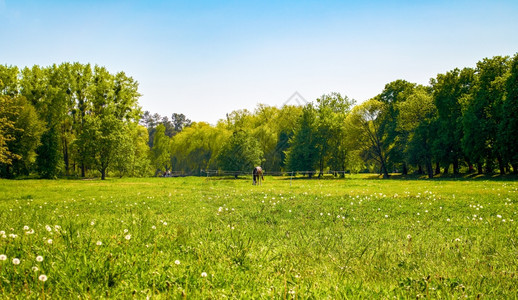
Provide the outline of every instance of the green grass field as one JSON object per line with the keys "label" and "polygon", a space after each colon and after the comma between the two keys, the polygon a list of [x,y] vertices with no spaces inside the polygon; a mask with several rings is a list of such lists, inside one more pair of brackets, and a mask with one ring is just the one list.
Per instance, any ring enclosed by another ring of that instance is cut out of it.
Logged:
{"label": "green grass field", "polygon": [[44,181],[40,180],[0,181],[0,298],[136,298],[280,298],[413,298],[420,297],[443,298],[518,298],[518,237],[517,222],[518,182],[510,180],[382,180],[357,177],[323,180],[293,180],[268,177],[262,186],[251,186],[251,180],[192,178],[169,178]]}

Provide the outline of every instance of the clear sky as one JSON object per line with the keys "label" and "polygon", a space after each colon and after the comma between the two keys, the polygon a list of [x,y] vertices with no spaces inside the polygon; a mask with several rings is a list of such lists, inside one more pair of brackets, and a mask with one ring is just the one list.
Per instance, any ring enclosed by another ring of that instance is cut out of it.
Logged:
{"label": "clear sky", "polygon": [[430,78],[457,67],[474,67],[478,60],[497,55],[512,55],[518,52],[518,1],[454,1],[249,1],[132,1],[94,0],[82,1],[0,0],[0,64],[15,65],[20,67],[77,61],[105,66],[113,73],[123,71],[140,83],[139,90],[143,95],[139,101],[143,109],[169,116],[174,112],[183,113],[193,121],[206,121],[213,124],[235,109],[254,109],[258,103],[280,106],[297,90],[308,102],[325,93],[339,92],[360,102],[379,94],[386,83],[400,79],[427,85]]}

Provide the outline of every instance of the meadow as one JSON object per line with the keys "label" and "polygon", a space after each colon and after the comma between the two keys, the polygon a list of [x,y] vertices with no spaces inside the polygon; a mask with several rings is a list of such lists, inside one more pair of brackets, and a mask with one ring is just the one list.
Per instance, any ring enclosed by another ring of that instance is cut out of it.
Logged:
{"label": "meadow", "polygon": [[250,178],[236,180],[204,177],[89,180],[0,180],[0,299],[121,298],[266,298],[271,299],[314,298],[352,299],[361,298],[518,298],[518,237],[517,222],[518,182],[513,180],[473,179],[418,180],[414,179],[371,179],[360,176],[349,176],[344,179],[295,179],[268,176],[262,186],[252,186]]}

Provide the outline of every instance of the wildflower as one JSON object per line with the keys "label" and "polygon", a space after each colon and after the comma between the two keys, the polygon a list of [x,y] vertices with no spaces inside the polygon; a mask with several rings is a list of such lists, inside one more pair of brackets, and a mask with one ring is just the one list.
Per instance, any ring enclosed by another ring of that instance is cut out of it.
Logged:
{"label": "wildflower", "polygon": [[388,215],[385,215],[385,218],[388,218]]}
{"label": "wildflower", "polygon": [[23,227],[23,230],[26,231],[30,229],[29,226],[27,226],[27,225]]}
{"label": "wildflower", "polygon": [[169,224],[167,222],[163,222],[163,225],[166,226]]}
{"label": "wildflower", "polygon": [[43,282],[47,281],[47,279],[48,279],[46,275],[43,274],[39,276],[38,279]]}
{"label": "wildflower", "polygon": [[91,226],[95,225],[95,222],[93,221],[89,224],[91,224]]}
{"label": "wildflower", "polygon": [[412,238],[410,234],[408,234],[407,237],[407,239],[411,239]]}
{"label": "wildflower", "polygon": [[47,242],[48,244],[52,244],[53,242],[53,240],[52,239],[48,239]]}
{"label": "wildflower", "polygon": [[460,242],[460,238],[456,238],[455,240],[456,242]]}
{"label": "wildflower", "polygon": [[45,226],[45,227],[47,231],[51,232],[52,230],[52,228],[48,225]]}
{"label": "wildflower", "polygon": [[131,238],[131,234],[129,234],[125,236],[126,241],[127,240],[130,240]]}
{"label": "wildflower", "polygon": [[447,221],[450,222],[452,220],[448,218]]}
{"label": "wildflower", "polygon": [[206,272],[202,272],[201,275],[201,277],[207,277],[207,273]]}
{"label": "wildflower", "polygon": [[30,229],[29,231],[26,231],[26,234],[34,234],[35,230],[34,232],[34,229]]}
{"label": "wildflower", "polygon": [[497,215],[497,218],[502,218],[502,216],[501,215]]}
{"label": "wildflower", "polygon": [[13,258],[12,263],[15,265],[19,265],[20,264],[20,260],[17,258]]}
{"label": "wildflower", "polygon": [[36,261],[41,262],[45,259],[41,256],[37,256],[36,259]]}
{"label": "wildflower", "polygon": [[4,261],[7,260],[7,256],[5,254],[1,254],[0,257],[0,261]]}
{"label": "wildflower", "polygon": [[154,225],[151,227],[154,231],[156,228],[156,226]]}
{"label": "wildflower", "polygon": [[124,229],[124,233],[127,233],[128,231],[128,229]]}
{"label": "wildflower", "polygon": [[99,246],[103,245],[102,244],[102,241],[97,241],[96,245]]}
{"label": "wildflower", "polygon": [[36,266],[33,266],[32,269],[34,272],[38,272],[39,270],[40,269]]}
{"label": "wildflower", "polygon": [[180,261],[179,260],[175,260],[175,264],[178,265],[180,265]]}

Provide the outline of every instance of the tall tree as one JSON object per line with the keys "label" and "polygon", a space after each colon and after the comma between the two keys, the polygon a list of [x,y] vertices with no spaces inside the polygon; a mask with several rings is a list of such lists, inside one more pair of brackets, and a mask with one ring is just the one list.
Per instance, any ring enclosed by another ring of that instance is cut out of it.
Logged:
{"label": "tall tree", "polygon": [[452,163],[454,175],[459,172],[459,161],[465,157],[462,147],[461,141],[463,136],[462,113],[462,99],[470,95],[472,91],[474,83],[474,69],[469,68],[465,68],[461,70],[455,69],[444,74],[438,74],[436,78],[431,80],[431,84],[433,89],[433,98],[438,114],[437,126],[439,133],[434,142],[433,151],[438,160],[444,167],[445,174],[448,172],[448,166]]}
{"label": "tall tree", "polygon": [[366,161],[373,160],[377,163],[380,168],[383,178],[389,178],[387,163],[387,154],[390,150],[390,144],[386,137],[387,133],[381,129],[385,121],[383,116],[386,112],[386,104],[374,98],[359,105],[355,106],[347,117],[346,122],[347,129],[350,134],[356,138],[355,144],[357,149],[361,151],[363,156]]}
{"label": "tall tree", "polygon": [[476,72],[476,83],[471,99],[467,104],[467,107],[463,117],[464,136],[462,141],[465,152],[473,160],[479,162],[485,160],[486,173],[493,172],[495,157],[498,163],[501,174],[505,173],[505,167],[502,156],[497,150],[499,146],[496,141],[498,125],[502,119],[501,109],[504,92],[501,85],[494,84],[507,72],[509,64],[509,57],[496,56],[490,59],[486,58],[478,62]]}
{"label": "tall tree", "polygon": [[168,171],[170,168],[170,153],[169,149],[170,149],[169,143],[170,139],[165,133],[165,125],[160,124],[156,127],[156,131],[153,142],[153,146],[151,149],[151,160],[153,165],[155,169],[155,176],[159,174],[162,171]]}
{"label": "tall tree", "polygon": [[518,94],[518,53],[514,55],[514,56],[510,64],[509,72],[504,81],[506,94],[502,106],[502,119],[498,128],[498,137],[501,155],[504,161],[508,162],[512,165],[514,173],[518,173]]}
{"label": "tall tree", "polygon": [[434,174],[432,164],[433,155],[432,151],[433,141],[436,136],[437,130],[436,119],[437,111],[432,98],[429,88],[422,86],[417,86],[414,91],[405,101],[398,103],[399,116],[398,117],[398,130],[401,132],[408,132],[408,141],[405,147],[405,155],[408,162],[419,165],[425,165],[428,177],[433,178]]}
{"label": "tall tree", "polygon": [[218,165],[222,170],[235,172],[234,176],[236,179],[240,172],[249,172],[256,166],[261,164],[263,154],[256,139],[244,131],[240,130],[233,133],[233,134],[223,146],[218,156]]}
{"label": "tall tree", "polygon": [[311,178],[318,163],[317,135],[318,135],[316,122],[317,118],[316,111],[312,104],[307,104],[303,109],[293,135],[290,141],[290,147],[286,152],[286,167],[288,171],[308,171],[309,178]]}

